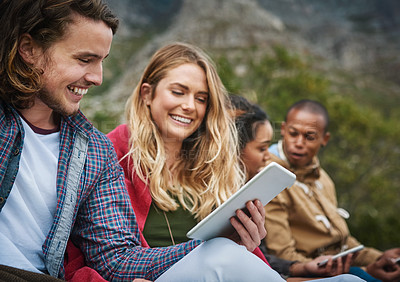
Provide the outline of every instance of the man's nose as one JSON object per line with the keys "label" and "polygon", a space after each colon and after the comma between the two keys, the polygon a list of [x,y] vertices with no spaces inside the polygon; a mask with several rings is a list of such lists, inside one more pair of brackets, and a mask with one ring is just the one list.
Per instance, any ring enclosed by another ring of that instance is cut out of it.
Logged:
{"label": "man's nose", "polygon": [[97,64],[99,65],[95,65],[88,69],[88,70],[85,76],[85,80],[96,86],[98,86],[102,84],[102,78],[103,80],[102,72],[103,74],[102,64]]}
{"label": "man's nose", "polygon": [[299,146],[304,145],[305,141],[305,137],[301,135],[298,135],[295,139],[294,143]]}

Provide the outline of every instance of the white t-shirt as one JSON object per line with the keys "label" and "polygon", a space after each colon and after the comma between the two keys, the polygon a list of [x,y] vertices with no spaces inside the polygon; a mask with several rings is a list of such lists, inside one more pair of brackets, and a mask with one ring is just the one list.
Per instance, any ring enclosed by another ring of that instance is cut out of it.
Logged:
{"label": "white t-shirt", "polygon": [[10,194],[0,214],[0,264],[6,265],[35,272],[44,272],[46,268],[44,262],[44,255],[42,251],[42,246],[53,223],[57,202],[56,182],[60,137],[59,132],[44,134],[35,133],[31,127],[22,119],[22,122],[25,132],[24,144],[19,165],[19,170],[14,184]]}

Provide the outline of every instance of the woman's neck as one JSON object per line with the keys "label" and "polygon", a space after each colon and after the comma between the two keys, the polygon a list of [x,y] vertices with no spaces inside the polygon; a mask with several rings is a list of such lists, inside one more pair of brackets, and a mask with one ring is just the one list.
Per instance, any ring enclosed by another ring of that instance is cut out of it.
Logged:
{"label": "woman's neck", "polygon": [[182,143],[180,142],[166,142],[168,143],[164,143],[164,147],[166,155],[166,163],[168,168],[172,175],[173,172],[172,171],[173,167],[180,158],[180,153],[182,145]]}

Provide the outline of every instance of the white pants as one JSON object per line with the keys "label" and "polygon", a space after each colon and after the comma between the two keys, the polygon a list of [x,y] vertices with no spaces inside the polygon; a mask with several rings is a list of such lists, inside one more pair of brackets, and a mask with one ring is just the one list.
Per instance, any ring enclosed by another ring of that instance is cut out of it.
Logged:
{"label": "white pants", "polygon": [[[157,279],[156,282],[168,282],[172,281],[176,282],[201,281],[236,281],[244,282],[259,281],[280,282],[285,281],[276,271],[271,268],[255,255],[250,252],[243,246],[241,246],[230,240],[225,238],[216,238],[203,243],[196,248],[174,265]],[[316,281],[343,282],[364,281],[353,275],[339,275],[339,276],[324,279],[314,280]]]}
{"label": "white pants", "polygon": [[284,281],[281,276],[258,257],[250,252],[243,246],[241,246],[230,240],[225,238],[216,238],[205,242],[197,247],[158,278],[155,282],[168,282],[172,281],[176,282],[201,281],[269,281]]}

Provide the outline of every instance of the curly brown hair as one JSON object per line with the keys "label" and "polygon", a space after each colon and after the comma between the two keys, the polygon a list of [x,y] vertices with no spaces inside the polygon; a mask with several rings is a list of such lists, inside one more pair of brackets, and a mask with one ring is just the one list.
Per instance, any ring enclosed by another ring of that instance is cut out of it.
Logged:
{"label": "curly brown hair", "polygon": [[36,94],[41,88],[41,70],[35,69],[26,63],[19,54],[18,49],[21,35],[28,33],[41,48],[45,51],[64,36],[68,24],[72,23],[72,17],[73,13],[77,13],[85,17],[98,21],[102,21],[112,29],[113,35],[116,32],[119,22],[117,18],[102,0],[1,0],[0,6],[0,99],[13,106],[20,109],[29,108],[32,104]]}

